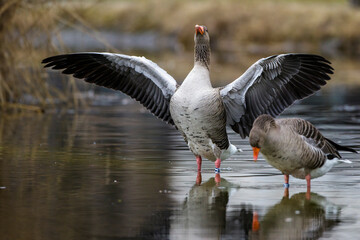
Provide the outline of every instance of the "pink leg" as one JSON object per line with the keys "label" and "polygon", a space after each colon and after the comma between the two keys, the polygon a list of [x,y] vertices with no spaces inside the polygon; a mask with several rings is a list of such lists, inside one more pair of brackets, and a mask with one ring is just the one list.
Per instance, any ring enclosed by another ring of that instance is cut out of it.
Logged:
{"label": "pink leg", "polygon": [[284,186],[285,190],[284,188],[284,197],[288,198],[289,196],[289,185],[290,187],[289,182],[289,176],[288,174],[284,174],[284,182],[285,180]]}
{"label": "pink leg", "polygon": [[288,184],[289,184],[289,175],[286,175],[285,173],[284,177],[285,183]]}
{"label": "pink leg", "polygon": [[216,167],[215,172],[218,168],[218,172],[220,172],[221,159],[217,159],[215,162],[215,169]]}
{"label": "pink leg", "polygon": [[285,180],[284,186],[285,188],[289,188],[290,184],[289,186],[289,175],[288,174],[284,174],[284,182]]}
{"label": "pink leg", "polygon": [[306,199],[310,200],[311,186],[311,178],[310,174],[307,174],[305,177],[305,178],[307,182],[307,188]]}
{"label": "pink leg", "polygon": [[202,159],[201,156],[196,156],[196,159],[198,168],[198,172],[201,172]]}
{"label": "pink leg", "polygon": [[284,192],[283,197],[288,198],[289,198],[289,188],[284,188]]}
{"label": "pink leg", "polygon": [[216,173],[215,176],[215,182],[217,186],[219,186],[221,181],[221,178],[219,173]]}
{"label": "pink leg", "polygon": [[202,175],[200,171],[198,171],[196,181],[196,185],[201,185],[202,179]]}
{"label": "pink leg", "polygon": [[221,159],[217,159],[215,162],[215,181],[217,185],[219,185],[221,180],[220,173],[219,175],[220,171]]}

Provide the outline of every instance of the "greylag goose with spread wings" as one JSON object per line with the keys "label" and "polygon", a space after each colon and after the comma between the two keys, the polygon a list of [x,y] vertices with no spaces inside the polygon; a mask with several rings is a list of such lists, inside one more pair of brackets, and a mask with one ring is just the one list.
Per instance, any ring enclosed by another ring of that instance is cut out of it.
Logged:
{"label": "greylag goose with spread wings", "polygon": [[194,66],[181,85],[179,86],[174,78],[153,62],[143,57],[131,56],[121,54],[90,52],[75,53],[59,55],[46,58],[42,62],[53,69],[60,70],[65,74],[70,74],[87,82],[121,91],[138,101],[157,117],[178,129],[183,136],[190,149],[196,157],[199,173],[201,169],[202,156],[215,162],[215,171],[219,171],[221,161],[240,151],[229,142],[226,130],[226,125],[230,127],[243,138],[248,136],[253,122],[257,116],[265,113],[274,116],[279,114],[296,100],[309,96],[326,84],[332,71],[329,61],[320,56],[308,54],[286,54],[276,55],[261,59],[252,65],[246,72],[229,84],[220,88],[213,88],[210,79],[210,40],[208,29],[204,26],[195,25]]}

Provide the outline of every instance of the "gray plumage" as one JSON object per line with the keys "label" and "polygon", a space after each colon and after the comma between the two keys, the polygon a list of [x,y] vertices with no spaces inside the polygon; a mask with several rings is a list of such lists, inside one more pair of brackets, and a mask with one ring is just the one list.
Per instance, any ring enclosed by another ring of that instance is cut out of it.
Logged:
{"label": "gray plumage", "polygon": [[336,164],[342,161],[338,150],[342,150],[356,152],[356,151],[350,148],[338,145],[326,138],[309,122],[305,120],[297,118],[275,119],[268,115],[260,115],[255,121],[251,130],[249,140],[252,147],[260,148],[260,152],[264,155],[269,164],[278,169],[284,174],[293,176],[299,178],[304,179],[306,175],[310,173],[312,178],[318,177],[323,175],[328,171]]}
{"label": "gray plumage", "polygon": [[151,61],[143,57],[129,56],[120,54],[89,52],[78,53],[58,55],[44,59],[42,63],[46,63],[45,68],[50,67],[55,70],[64,69],[61,73],[70,74],[77,78],[83,79],[87,82],[101,86],[121,91],[138,101],[148,109],[156,116],[166,122],[174,124],[170,115],[169,108],[170,99],[174,93],[177,87],[177,82],[168,73]]}
{"label": "gray plumage", "polygon": [[268,113],[275,117],[296,100],[311,95],[329,80],[332,69],[328,61],[319,56],[306,54],[284,54],[261,59],[249,68],[243,75],[223,88],[215,88],[211,86],[209,71],[210,67],[210,39],[206,26],[196,26],[195,41],[194,67],[179,87],[176,82],[169,74],[153,62],[142,57],[129,56],[120,54],[87,52],[81,53],[66,54],[50,57],[43,60],[45,66],[56,70],[63,69],[62,73],[69,74],[91,83],[121,91],[140,102],[156,116],[168,123],[176,126],[184,137],[193,153],[213,160],[217,158],[224,159],[237,152],[237,148],[229,143],[226,131],[227,124],[244,138],[249,134],[252,124],[256,117],[264,113]]}
{"label": "gray plumage", "polygon": [[244,138],[248,135],[251,129],[253,121],[261,114],[268,114],[274,117],[281,113],[284,109],[292,104],[295,100],[302,99],[312,94],[326,84],[326,81],[330,79],[329,74],[332,74],[332,69],[327,60],[320,56],[307,54],[281,54],[261,59],[251,66],[244,74],[234,81],[221,89],[220,93],[223,99],[227,114],[227,121],[234,131],[238,133]]}

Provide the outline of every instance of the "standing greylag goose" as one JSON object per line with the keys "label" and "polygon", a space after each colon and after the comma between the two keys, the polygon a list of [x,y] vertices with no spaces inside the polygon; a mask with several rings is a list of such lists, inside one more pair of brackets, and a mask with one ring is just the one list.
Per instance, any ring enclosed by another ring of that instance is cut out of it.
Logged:
{"label": "standing greylag goose", "polygon": [[249,133],[253,122],[259,114],[267,113],[275,116],[279,114],[296,100],[309,96],[316,91],[329,80],[332,69],[329,62],[320,56],[305,54],[282,54],[261,59],[251,66],[245,73],[223,88],[213,88],[210,81],[210,40],[207,28],[203,26],[195,25],[195,43],[194,66],[180,87],[168,73],[151,61],[143,57],[130,56],[121,54],[88,52],[58,55],[44,59],[45,67],[51,67],[56,70],[63,69],[62,73],[71,74],[75,77],[102,86],[122,91],[138,101],[160,119],[176,127],[182,134],[190,149],[196,157],[199,173],[201,169],[202,156],[215,162],[217,172],[220,167],[220,162],[238,151],[236,147],[229,142],[226,130],[227,124],[244,139]]}
{"label": "standing greylag goose", "polygon": [[285,187],[289,188],[289,175],[302,179],[306,179],[308,194],[310,194],[310,180],[322,176],[329,171],[335,165],[342,162],[351,163],[349,160],[342,160],[338,150],[348,151],[358,153],[353,149],[345,146],[341,146],[326,138],[309,122],[305,120],[297,118],[279,119],[275,119],[268,115],[261,115],[256,119],[250,132],[249,138],[250,144],[253,148],[254,154],[254,159],[256,162],[259,151],[263,154],[268,163],[282,172],[285,178]]}

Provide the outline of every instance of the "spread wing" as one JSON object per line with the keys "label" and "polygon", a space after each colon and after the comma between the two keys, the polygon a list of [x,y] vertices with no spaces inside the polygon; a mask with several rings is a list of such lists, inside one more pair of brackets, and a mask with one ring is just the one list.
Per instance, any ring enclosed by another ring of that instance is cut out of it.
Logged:
{"label": "spread wing", "polygon": [[126,55],[107,53],[97,53],[86,52],[82,53],[78,53],[59,55],[50,57],[43,60],[42,63],[46,64],[45,67],[52,67],[52,69],[65,69],[61,72],[65,74],[70,74],[77,78],[83,79],[87,82],[121,91],[140,102],[144,106],[152,112],[153,114],[167,123],[174,124],[170,114],[169,107],[170,99],[177,87],[177,83],[167,72],[151,61],[143,57],[130,56]]}
{"label": "spread wing", "polygon": [[227,124],[231,126],[234,131],[238,133],[244,138],[249,135],[254,120],[261,114],[268,114],[274,117],[281,113],[285,108],[289,106],[296,100],[305,98],[321,88],[330,78],[329,74],[333,73],[329,61],[320,56],[307,54],[284,54],[280,55],[276,55],[261,59],[254,64],[240,77],[220,90],[226,111],[227,117]]}

